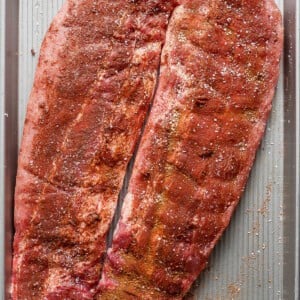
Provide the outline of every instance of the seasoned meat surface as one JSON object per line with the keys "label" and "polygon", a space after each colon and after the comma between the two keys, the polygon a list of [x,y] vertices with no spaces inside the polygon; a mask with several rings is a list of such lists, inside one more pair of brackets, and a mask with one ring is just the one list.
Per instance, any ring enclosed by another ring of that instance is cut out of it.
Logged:
{"label": "seasoned meat surface", "polygon": [[20,155],[15,196],[15,229],[12,289],[12,298],[21,300],[44,299],[92,299],[101,272],[106,236],[115,208],[127,165],[131,157],[155,88],[162,44],[164,42],[168,19],[175,5],[175,1],[151,0],[140,1],[124,0],[68,0],[54,20],[43,43],[33,88],[29,101]]}
{"label": "seasoned meat surface", "polygon": [[[243,191],[265,128],[278,75],[282,40],[281,16],[273,0],[188,0],[175,1],[149,0],[68,0],[54,20],[44,40],[28,108],[20,154],[15,199],[15,229],[12,292],[12,299],[163,299],[182,299],[200,272],[205,268],[210,254],[228,224]],[[121,217],[102,270],[107,235],[127,166],[137,142],[149,105],[155,92],[154,102],[138,152]],[[160,72],[157,91],[154,89]]]}
{"label": "seasoned meat surface", "polygon": [[282,48],[282,37],[281,16],[273,0],[185,0],[174,11],[168,27],[165,45],[162,54],[159,83],[150,115],[137,155],[129,188],[122,211],[122,215],[115,233],[112,246],[108,251],[99,287],[98,299],[182,299],[201,271],[206,267],[209,256],[226,227],[242,194],[260,142],[264,132],[279,71],[279,61]]}

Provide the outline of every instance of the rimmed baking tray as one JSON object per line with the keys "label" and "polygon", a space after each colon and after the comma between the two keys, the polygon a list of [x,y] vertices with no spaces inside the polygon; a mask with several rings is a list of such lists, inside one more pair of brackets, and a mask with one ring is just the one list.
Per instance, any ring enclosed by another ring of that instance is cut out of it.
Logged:
{"label": "rimmed baking tray", "polygon": [[[284,16],[285,36],[285,47],[281,65],[281,72],[271,117],[268,124],[265,137],[260,148],[244,195],[229,227],[214,252],[209,267],[201,276],[190,294],[190,298],[199,299],[250,299],[299,299],[299,148],[299,4],[298,0],[276,0]],[[17,161],[18,145],[21,137],[26,105],[31,87],[41,41],[52,18],[64,0],[0,0],[0,157],[0,250],[0,281],[1,299],[9,299],[9,294],[11,266],[11,251],[13,231],[13,194]]]}

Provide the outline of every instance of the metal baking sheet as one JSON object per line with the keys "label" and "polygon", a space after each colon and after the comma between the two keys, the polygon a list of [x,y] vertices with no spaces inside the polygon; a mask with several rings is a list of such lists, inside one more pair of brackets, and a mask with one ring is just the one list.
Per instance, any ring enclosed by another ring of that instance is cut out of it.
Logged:
{"label": "metal baking sheet", "polygon": [[[265,137],[260,148],[244,195],[228,229],[217,246],[210,260],[209,268],[203,272],[189,296],[193,299],[209,300],[246,299],[280,299],[295,300],[299,299],[299,115],[299,0],[276,0],[284,16],[285,36],[285,49],[281,64],[281,72],[273,108],[267,128]],[[1,249],[0,264],[0,289],[2,299],[8,299],[11,258],[11,244],[13,232],[12,220],[13,192],[17,160],[17,149],[20,141],[27,102],[32,83],[42,39],[54,15],[62,4],[64,0],[0,0],[0,181],[1,206],[0,211],[0,245]]]}

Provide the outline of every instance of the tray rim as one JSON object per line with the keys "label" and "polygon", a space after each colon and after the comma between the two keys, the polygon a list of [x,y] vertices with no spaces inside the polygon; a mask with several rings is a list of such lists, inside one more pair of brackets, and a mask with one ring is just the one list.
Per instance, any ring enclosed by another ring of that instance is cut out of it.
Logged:
{"label": "tray rim", "polygon": [[[299,49],[300,34],[299,29],[300,5],[298,0],[292,1],[284,1],[284,27],[286,33],[284,37],[284,55],[283,59],[284,69],[284,146],[284,208],[285,216],[293,216],[292,219],[285,217],[283,226],[284,244],[283,255],[285,263],[283,269],[283,299],[299,299],[299,275],[300,270],[299,265],[300,237],[300,225],[299,221],[300,213],[300,202],[299,187],[300,183],[299,170],[299,160],[300,150],[299,146],[300,138],[300,126],[299,122],[300,114],[299,91],[300,68]],[[290,247],[294,248],[294,252],[292,255],[289,251]],[[293,265],[290,260],[294,261]]]}
{"label": "tray rim", "polygon": [[19,0],[11,0],[9,1],[1,0],[2,13],[3,13],[4,26],[1,30],[4,37],[4,88],[3,111],[0,112],[3,119],[3,140],[0,141],[1,143],[2,160],[0,165],[3,170],[3,174],[0,183],[3,187],[1,198],[0,209],[3,213],[3,217],[1,226],[4,230],[4,234],[1,236],[3,247],[1,252],[2,258],[2,264],[0,274],[0,287],[1,299],[10,299],[10,291],[12,252],[13,228],[13,199],[15,182],[17,165],[18,145],[18,116],[17,118],[18,106],[18,42]]}

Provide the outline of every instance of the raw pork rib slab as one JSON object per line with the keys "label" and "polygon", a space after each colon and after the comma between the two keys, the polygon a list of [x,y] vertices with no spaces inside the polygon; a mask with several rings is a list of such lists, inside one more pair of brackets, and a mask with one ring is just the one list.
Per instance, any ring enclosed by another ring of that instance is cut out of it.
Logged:
{"label": "raw pork rib slab", "polygon": [[169,16],[174,7],[173,1],[81,0],[69,0],[55,18],[45,38],[28,107],[20,155],[15,198],[15,229],[12,294],[12,299],[90,299],[93,295],[93,289],[99,282],[107,232],[113,215],[127,165],[137,141],[156,83],[161,51]]}
{"label": "raw pork rib slab", "polygon": [[272,0],[211,0],[190,0],[177,7],[171,18],[162,55],[160,79],[149,120],[138,151],[133,173],[118,226],[104,266],[98,299],[181,299],[206,265],[210,254],[228,224],[243,191],[261,139],[263,135],[279,71],[279,61],[282,48],[282,30],[280,13]]}

